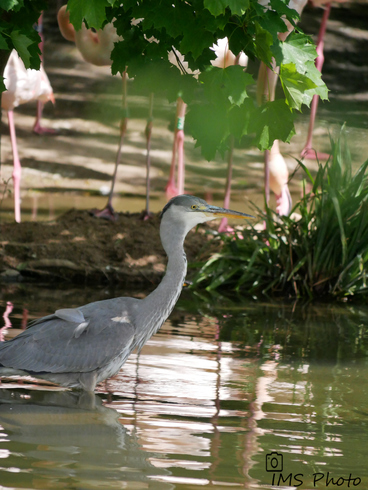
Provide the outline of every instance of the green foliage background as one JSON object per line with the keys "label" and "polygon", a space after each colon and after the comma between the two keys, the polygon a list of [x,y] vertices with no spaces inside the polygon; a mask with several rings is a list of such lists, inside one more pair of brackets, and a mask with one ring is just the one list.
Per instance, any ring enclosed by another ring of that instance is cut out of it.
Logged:
{"label": "green foliage background", "polygon": [[[69,0],[67,4],[71,21],[77,30],[81,28],[83,21],[88,27],[100,29],[108,22],[113,22],[122,40],[116,44],[111,56],[113,73],[123,73],[127,66],[129,75],[149,93],[163,94],[173,101],[180,95],[188,105],[188,125],[205,158],[211,161],[219,151],[222,155],[228,150],[230,134],[239,140],[246,135],[251,136],[251,144],[262,150],[270,148],[275,138],[289,142],[295,132],[294,127],[295,111],[301,110],[303,104],[309,105],[315,93],[327,99],[327,90],[314,64],[316,49],[311,39],[297,29],[282,43],[277,34],[286,31],[285,20],[295,25],[299,18],[296,11],[288,8],[288,0],[271,0],[267,7],[260,5],[257,0],[127,0],[123,2],[112,0]],[[48,5],[42,0],[0,0],[0,55],[4,59],[11,49],[16,49],[27,67],[38,68],[40,63],[38,46],[39,36],[33,28],[42,10]],[[280,78],[285,98],[257,106],[255,94],[255,80],[239,66],[231,66],[225,69],[214,67],[209,63],[216,57],[210,47],[224,37],[228,37],[230,49],[236,54],[242,51],[252,59],[259,59],[272,69],[274,59],[276,66],[280,67]],[[191,70],[200,70],[201,74],[197,80],[184,70],[180,70],[168,61],[168,54],[171,50],[183,54]]]}

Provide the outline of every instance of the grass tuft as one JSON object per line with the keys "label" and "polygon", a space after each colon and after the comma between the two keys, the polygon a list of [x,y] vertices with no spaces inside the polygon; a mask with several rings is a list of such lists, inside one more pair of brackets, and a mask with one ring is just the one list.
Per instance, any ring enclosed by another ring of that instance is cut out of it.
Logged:
{"label": "grass tuft", "polygon": [[[257,207],[257,214],[265,224],[264,229],[251,228],[233,236],[220,235],[215,239],[223,241],[222,252],[215,255],[200,268],[193,281],[193,288],[204,288],[208,291],[223,290],[232,291],[257,297],[263,295],[272,296],[320,298],[321,296],[341,298],[356,295],[368,295],[368,287],[367,269],[368,263],[368,179],[367,174],[368,160],[353,174],[351,156],[347,146],[343,130],[337,141],[331,140],[332,151],[329,161],[324,164],[318,163],[318,172],[313,176],[303,163],[299,162],[305,176],[303,183],[303,197],[294,206],[292,215],[297,217],[279,217],[267,205],[264,212]],[[246,235],[244,240],[240,234]]]}

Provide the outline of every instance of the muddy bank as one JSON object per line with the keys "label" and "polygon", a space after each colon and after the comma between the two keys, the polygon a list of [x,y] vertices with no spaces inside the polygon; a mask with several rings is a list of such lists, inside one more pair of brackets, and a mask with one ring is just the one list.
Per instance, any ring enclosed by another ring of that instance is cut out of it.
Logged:
{"label": "muddy bank", "polygon": [[[72,209],[53,222],[44,222],[4,223],[0,225],[0,281],[4,283],[24,281],[40,281],[50,283],[69,282],[87,284],[117,283],[123,286],[132,285],[146,287],[155,286],[161,279],[165,270],[167,259],[159,238],[159,214],[146,221],[142,220],[141,215],[119,213],[115,222],[95,218],[86,211]],[[202,227],[189,233],[185,243],[185,248],[189,262],[203,260],[211,255],[219,245],[211,239],[211,235],[204,233],[210,228]]]}

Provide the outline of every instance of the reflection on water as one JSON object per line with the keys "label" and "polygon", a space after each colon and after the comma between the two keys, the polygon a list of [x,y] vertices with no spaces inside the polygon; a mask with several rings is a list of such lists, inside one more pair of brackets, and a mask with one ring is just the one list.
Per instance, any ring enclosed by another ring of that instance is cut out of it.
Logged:
{"label": "reflection on water", "polygon": [[[0,443],[0,485],[5,488],[164,488],[188,489],[200,486],[247,488],[368,488],[368,390],[366,381],[368,377],[368,308],[349,306],[299,306],[276,304],[245,303],[230,307],[220,299],[214,309],[188,295],[177,307],[171,318],[138,355],[134,353],[118,375],[99,387],[97,397],[78,397],[74,393],[49,390],[35,391],[33,386],[6,384],[0,391],[0,424],[3,428]],[[8,332],[21,328],[24,308],[28,309],[30,318],[53,311],[52,295],[57,298],[57,305],[72,306],[106,296],[108,292],[84,290],[62,293],[34,289],[30,291],[16,291],[3,293],[0,314],[6,310],[6,301],[13,300],[14,308],[8,318],[14,326]]]}
{"label": "reflection on water", "polygon": [[3,429],[1,436],[1,452],[0,479],[2,488],[20,487],[31,488],[122,488],[116,483],[121,481],[134,483],[150,481],[148,475],[164,474],[164,471],[155,468],[149,461],[149,454],[140,447],[134,434],[130,434],[119,421],[117,412],[101,405],[101,401],[97,396],[84,394],[79,396],[66,392],[13,391],[5,389],[0,391],[0,423]]}

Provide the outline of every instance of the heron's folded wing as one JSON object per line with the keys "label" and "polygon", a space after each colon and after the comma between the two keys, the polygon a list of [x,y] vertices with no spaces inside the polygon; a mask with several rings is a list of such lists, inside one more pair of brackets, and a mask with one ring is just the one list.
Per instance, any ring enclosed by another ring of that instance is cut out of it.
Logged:
{"label": "heron's folded wing", "polygon": [[109,318],[97,311],[92,317],[83,318],[76,312],[74,319],[79,322],[71,321],[65,318],[73,318],[73,313],[70,311],[57,317],[57,313],[39,320],[31,327],[15,338],[0,345],[0,365],[34,372],[50,372],[54,373],[69,372],[88,372],[100,368],[118,356],[124,356],[129,354],[134,338],[135,330],[132,324],[117,317]]}

